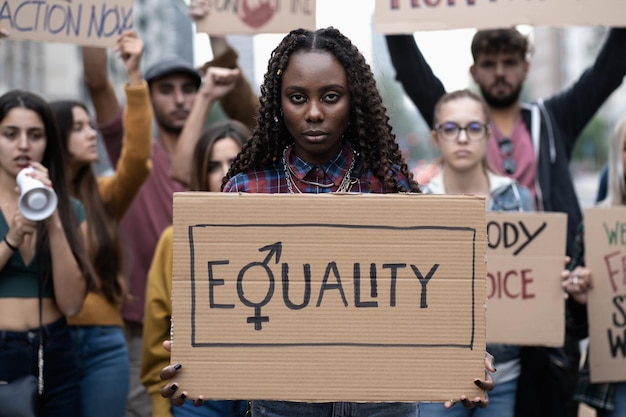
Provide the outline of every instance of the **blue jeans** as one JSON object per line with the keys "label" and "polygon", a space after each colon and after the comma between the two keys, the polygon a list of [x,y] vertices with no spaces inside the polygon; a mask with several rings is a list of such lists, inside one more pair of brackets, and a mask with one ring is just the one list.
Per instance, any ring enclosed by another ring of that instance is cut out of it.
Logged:
{"label": "blue jeans", "polygon": [[488,393],[490,404],[485,408],[477,408],[471,409],[463,407],[462,404],[457,404],[453,407],[449,409],[445,409],[442,403],[420,403],[419,406],[421,417],[514,417],[515,401],[518,378],[495,385],[495,389]]}
{"label": "blue jeans", "polygon": [[[44,347],[44,390],[41,399],[42,417],[64,417],[80,415],[79,398],[79,380],[72,349],[71,337],[64,317],[63,318],[42,327]],[[6,331],[0,331],[0,380],[11,381],[21,376],[29,374],[38,376],[38,365],[39,327],[24,332]]]}
{"label": "blue jeans", "polygon": [[207,401],[200,407],[195,407],[192,401],[187,401],[181,406],[172,406],[172,417],[245,417],[247,402],[245,401]]}
{"label": "blue jeans", "polygon": [[252,417],[297,417],[301,416],[312,417],[419,417],[419,412],[417,407],[417,403],[353,403],[349,402],[319,403],[286,402],[280,401],[252,401]]}
{"label": "blue jeans", "polygon": [[82,417],[124,417],[129,385],[130,363],[124,332],[121,327],[113,326],[70,326],[80,378],[80,388]]}
{"label": "blue jeans", "polygon": [[617,383],[613,383],[614,395],[614,409],[610,411],[603,410],[597,409],[597,417],[617,417],[626,416],[626,382],[621,382]]}

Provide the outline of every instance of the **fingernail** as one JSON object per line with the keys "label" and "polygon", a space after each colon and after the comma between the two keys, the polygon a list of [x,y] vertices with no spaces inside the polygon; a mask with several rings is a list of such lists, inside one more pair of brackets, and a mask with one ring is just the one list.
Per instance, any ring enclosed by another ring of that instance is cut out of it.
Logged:
{"label": "fingernail", "polygon": [[174,384],[170,387],[170,391],[175,392],[178,388],[179,387],[175,384]]}
{"label": "fingernail", "polygon": [[176,363],[178,364],[175,364],[173,368],[176,370],[177,370],[181,369],[182,365],[180,363]]}
{"label": "fingernail", "polygon": [[183,394],[180,395],[180,397],[182,400],[186,400],[187,396],[187,395],[183,393]]}
{"label": "fingernail", "polygon": [[474,380],[474,384],[479,387],[482,387],[482,383],[479,379],[475,379],[477,380]]}

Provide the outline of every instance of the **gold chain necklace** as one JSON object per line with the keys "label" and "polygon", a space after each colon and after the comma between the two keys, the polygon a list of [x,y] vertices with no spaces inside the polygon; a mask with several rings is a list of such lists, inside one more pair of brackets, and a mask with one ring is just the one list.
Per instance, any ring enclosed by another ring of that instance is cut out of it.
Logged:
{"label": "gold chain necklace", "polygon": [[[290,194],[294,194],[294,188],[298,193],[302,193],[302,192],[297,185],[293,177],[295,176],[299,181],[305,184],[316,186],[322,188],[330,188],[335,185],[334,183],[326,184],[306,180],[298,178],[287,161],[286,153],[289,148],[289,146],[284,149],[282,159],[283,167],[287,185]],[[336,192],[349,192],[353,184],[357,182],[356,178],[352,181],[351,176],[357,156],[356,152],[353,149],[353,157],[351,163]]]}

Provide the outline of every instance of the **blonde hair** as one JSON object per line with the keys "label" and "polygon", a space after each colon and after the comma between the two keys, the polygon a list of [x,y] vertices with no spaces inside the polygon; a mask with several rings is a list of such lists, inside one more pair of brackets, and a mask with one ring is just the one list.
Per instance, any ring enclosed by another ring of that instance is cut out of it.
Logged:
{"label": "blonde hair", "polygon": [[622,205],[626,205],[626,186],[623,156],[624,152],[624,144],[626,140],[626,112],[617,122],[614,128],[611,136],[609,145],[608,172],[607,197],[599,204],[603,206],[610,207]]}

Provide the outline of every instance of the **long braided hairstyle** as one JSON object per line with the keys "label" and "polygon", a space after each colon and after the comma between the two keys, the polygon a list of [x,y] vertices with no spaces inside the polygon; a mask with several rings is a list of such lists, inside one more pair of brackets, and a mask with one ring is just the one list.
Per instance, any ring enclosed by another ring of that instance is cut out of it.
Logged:
{"label": "long braided hairstyle", "polygon": [[[234,162],[224,180],[223,185],[237,173],[247,172],[273,164],[281,158],[285,147],[291,145],[293,141],[282,119],[281,110],[281,75],[285,72],[291,56],[298,51],[326,51],[334,55],[344,68],[346,72],[351,97],[349,125],[343,136],[350,140],[354,150],[362,155],[364,171],[370,170],[383,186],[386,192],[419,192],[419,188],[403,159],[394,135],[371,69],[358,49],[337,29],[330,27],[313,31],[298,29],[291,31],[272,52],[261,89],[261,94],[256,127]],[[398,173],[407,178],[410,184],[410,190],[406,190],[399,183],[397,177]]]}

